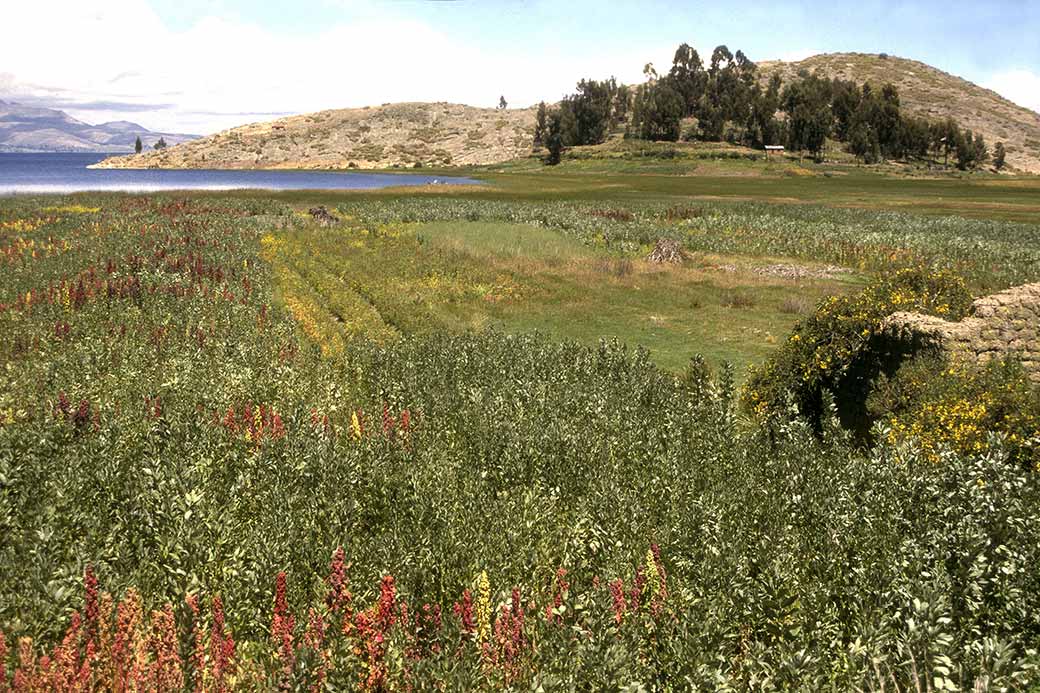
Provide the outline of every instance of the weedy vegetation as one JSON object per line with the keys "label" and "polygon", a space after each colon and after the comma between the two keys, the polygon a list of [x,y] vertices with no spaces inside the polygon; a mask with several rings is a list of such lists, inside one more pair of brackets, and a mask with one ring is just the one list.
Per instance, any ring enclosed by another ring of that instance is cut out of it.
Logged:
{"label": "weedy vegetation", "polygon": [[[920,360],[873,382],[870,432],[842,424],[841,383],[885,312],[896,306],[959,316],[974,293],[1037,279],[1040,233],[1032,223],[818,206],[698,199],[545,199],[478,192],[451,196],[343,196],[333,202],[342,223],[320,228],[301,213],[301,197],[246,194],[3,199],[0,211],[0,690],[504,689],[761,690],[1023,690],[1040,681],[1040,493],[1035,466],[1035,427],[1036,395],[1012,365],[972,374]],[[677,239],[691,256],[683,265],[657,266],[644,259],[659,238]],[[976,426],[949,435],[949,416]],[[988,409],[964,413],[957,402]]]}

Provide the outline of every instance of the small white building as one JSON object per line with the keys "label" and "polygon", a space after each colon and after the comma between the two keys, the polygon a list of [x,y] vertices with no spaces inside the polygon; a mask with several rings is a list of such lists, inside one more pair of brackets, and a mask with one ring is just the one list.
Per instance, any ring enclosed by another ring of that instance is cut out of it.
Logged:
{"label": "small white building", "polygon": [[771,154],[775,153],[781,156],[785,150],[784,145],[765,145],[765,149],[767,157],[768,158]]}

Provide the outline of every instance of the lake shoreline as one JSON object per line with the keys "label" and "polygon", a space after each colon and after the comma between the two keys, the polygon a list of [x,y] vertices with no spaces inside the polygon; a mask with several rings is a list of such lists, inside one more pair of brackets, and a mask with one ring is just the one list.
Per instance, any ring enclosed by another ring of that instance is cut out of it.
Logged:
{"label": "lake shoreline", "polygon": [[52,153],[38,154],[0,153],[0,196],[62,194],[86,192],[108,192],[147,193],[185,191],[220,191],[255,190],[275,192],[293,190],[318,190],[341,191],[412,187],[480,185],[481,181],[470,177],[446,175],[439,172],[334,170],[266,169],[173,169],[161,168],[131,169],[96,167],[106,156],[94,153]]}

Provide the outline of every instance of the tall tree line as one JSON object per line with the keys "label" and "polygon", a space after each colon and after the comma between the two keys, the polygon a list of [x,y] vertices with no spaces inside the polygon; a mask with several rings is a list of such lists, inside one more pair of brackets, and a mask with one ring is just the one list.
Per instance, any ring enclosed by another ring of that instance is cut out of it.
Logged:
{"label": "tall tree line", "polygon": [[733,142],[754,147],[779,144],[820,157],[827,139],[836,140],[867,164],[887,159],[926,158],[930,153],[965,169],[979,166],[989,158],[983,136],[962,129],[952,120],[933,122],[904,113],[896,86],[886,83],[880,90],[841,79],[829,79],[804,71],[786,85],[776,73],[763,85],[756,66],[740,49],[733,54],[725,44],[715,48],[706,65],[694,47],[684,43],[676,50],[670,70],[662,77],[650,63],[644,70],[646,81],[632,90],[613,79],[598,81],[590,79],[579,81],[576,92],[564,98],[555,110],[540,104],[536,121],[535,146],[549,145],[548,131],[557,132],[555,161],[564,147],[602,143],[610,132],[624,127],[626,137],[658,141],[696,140]]}
{"label": "tall tree line", "polygon": [[544,102],[539,105],[536,117],[535,145],[546,144],[550,127],[555,120],[565,146],[593,145],[603,142],[611,130],[627,122],[629,95],[628,87],[621,85],[613,77],[608,80],[583,79],[577,85],[576,92],[563,98],[558,107],[550,111]]}
{"label": "tall tree line", "polygon": [[827,137],[846,144],[846,149],[868,164],[888,159],[924,159],[930,155],[941,156],[947,163],[953,153],[955,165],[962,169],[974,168],[985,163],[990,156],[982,135],[963,129],[952,119],[933,121],[907,114],[902,107],[898,90],[893,84],[885,84],[879,91],[867,83],[861,84],[836,78],[831,81],[803,71],[796,80],[785,86],[781,100],[781,106],[786,115],[788,127],[788,144],[792,149],[807,150],[818,156]]}
{"label": "tall tree line", "polygon": [[[764,87],[760,84],[757,67],[740,49],[733,54],[726,45],[716,46],[706,66],[696,50],[687,44],[682,44],[675,52],[672,65],[667,75],[658,79],[650,79],[636,90],[628,135],[634,137],[675,141],[679,139],[740,142],[755,146],[779,143],[784,133],[782,123],[775,118],[780,104],[781,81],[777,75]],[[691,125],[683,133],[682,122],[690,118]]]}

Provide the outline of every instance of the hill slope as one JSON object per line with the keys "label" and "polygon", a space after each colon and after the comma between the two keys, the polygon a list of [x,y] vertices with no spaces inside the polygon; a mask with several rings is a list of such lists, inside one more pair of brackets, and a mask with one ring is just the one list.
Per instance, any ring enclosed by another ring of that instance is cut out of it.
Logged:
{"label": "hill slope", "polygon": [[[412,167],[416,164],[439,165],[495,164],[529,154],[532,142],[535,110],[493,110],[446,103],[400,103],[368,108],[332,110],[242,126],[163,151],[106,160],[97,167],[124,168],[367,168]],[[1008,163],[1019,169],[1040,174],[1040,116],[974,84],[917,61],[873,55],[844,53],[820,55],[795,63],[775,62],[759,63],[763,79],[777,71],[789,81],[803,68],[833,77],[880,84],[890,81],[899,87],[902,102],[909,112],[935,119],[951,116],[963,126],[983,133],[991,149],[998,140],[1006,143]]]}
{"label": "hill slope", "polygon": [[153,132],[136,123],[121,121],[92,125],[71,117],[63,111],[0,101],[0,152],[133,152],[136,137],[140,136],[145,147],[150,147],[162,137],[167,143],[173,145],[196,137],[192,135]]}
{"label": "hill slope", "polygon": [[1040,173],[1040,114],[1015,104],[992,91],[918,61],[888,56],[853,53],[834,53],[814,56],[799,62],[760,62],[759,67],[764,77],[778,71],[786,82],[804,68],[831,78],[837,77],[880,85],[891,81],[899,90],[901,103],[910,113],[932,119],[952,117],[963,127],[982,133],[991,151],[996,142],[1003,141],[1007,149],[1007,162],[1020,170]]}
{"label": "hill slope", "polygon": [[238,127],[163,151],[106,160],[97,167],[126,168],[295,168],[387,168],[395,166],[493,164],[528,154],[532,145],[535,109],[513,110],[482,109],[449,103],[399,103],[370,108],[331,110]]}

